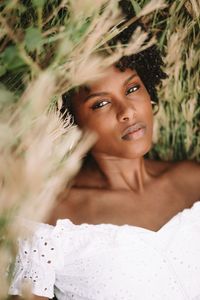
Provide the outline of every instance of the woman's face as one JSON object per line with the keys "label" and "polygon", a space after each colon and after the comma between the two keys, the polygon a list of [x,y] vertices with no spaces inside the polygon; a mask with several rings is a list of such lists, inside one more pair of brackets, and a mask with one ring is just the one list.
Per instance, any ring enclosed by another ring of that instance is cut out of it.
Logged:
{"label": "woman's face", "polygon": [[82,128],[87,128],[98,133],[98,140],[92,149],[92,153],[97,154],[105,154],[110,156],[114,156],[126,158],[136,158],[142,156],[150,150],[152,139],[153,116],[150,97],[143,83],[135,71],[128,69],[124,72],[119,71],[116,67],[112,66],[106,70],[105,76],[91,84],[88,89],[82,87],[73,99],[73,110],[76,123]]}

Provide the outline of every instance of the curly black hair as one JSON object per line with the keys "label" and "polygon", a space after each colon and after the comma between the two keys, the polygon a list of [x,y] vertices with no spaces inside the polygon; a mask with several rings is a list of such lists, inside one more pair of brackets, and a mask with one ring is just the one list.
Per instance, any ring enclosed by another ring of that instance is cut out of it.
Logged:
{"label": "curly black hair", "polygon": [[[168,76],[163,72],[162,68],[164,64],[160,53],[156,45],[154,45],[136,54],[131,55],[127,56],[123,56],[115,65],[119,70],[123,72],[127,69],[135,70],[141,79],[145,86],[152,100],[157,103],[158,99],[156,87],[162,82],[160,81]],[[123,44],[127,44],[138,26],[143,30],[145,30],[144,26],[139,20],[133,23],[119,34],[109,41],[108,45],[112,48],[119,42]],[[73,114],[72,109],[72,100],[75,90],[72,90],[67,92],[62,95],[62,106],[60,111],[65,119],[66,110]],[[133,7],[130,0],[120,0],[119,5],[125,15],[125,22],[131,18],[135,15]],[[152,33],[149,33],[146,42],[150,39]]]}

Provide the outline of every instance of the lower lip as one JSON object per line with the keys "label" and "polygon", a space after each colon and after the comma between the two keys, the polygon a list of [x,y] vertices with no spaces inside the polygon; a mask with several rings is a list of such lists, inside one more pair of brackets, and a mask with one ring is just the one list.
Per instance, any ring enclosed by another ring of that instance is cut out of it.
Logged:
{"label": "lower lip", "polygon": [[130,141],[133,140],[137,140],[141,138],[145,135],[145,130],[146,132],[145,128],[141,128],[136,131],[132,132],[131,132],[126,135],[122,137],[122,139]]}

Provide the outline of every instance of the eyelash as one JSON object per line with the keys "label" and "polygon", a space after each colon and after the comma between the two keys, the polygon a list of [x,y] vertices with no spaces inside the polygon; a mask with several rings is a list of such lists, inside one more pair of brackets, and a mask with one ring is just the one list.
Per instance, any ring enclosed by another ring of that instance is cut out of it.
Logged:
{"label": "eyelash", "polygon": [[[106,100],[102,100],[98,102],[97,101],[94,105],[93,104],[91,108],[93,109],[93,110],[102,108],[103,107],[109,103],[111,102]],[[106,104],[102,105],[102,104],[106,102]]]}
{"label": "eyelash", "polygon": [[[134,92],[136,92],[140,87],[140,85],[138,84],[136,84],[132,86],[126,91],[126,96],[131,93]],[[132,89],[136,89],[132,91],[132,92],[128,93],[131,89],[132,90]]]}
{"label": "eyelash", "polygon": [[[94,110],[99,109],[105,106],[111,102],[108,100],[102,100],[98,102],[97,101],[94,105],[93,104],[91,108]],[[127,96],[128,95],[131,93],[136,92],[140,87],[140,85],[138,84],[136,84],[132,86],[127,90],[125,95]],[[105,103],[107,104],[102,104]]]}

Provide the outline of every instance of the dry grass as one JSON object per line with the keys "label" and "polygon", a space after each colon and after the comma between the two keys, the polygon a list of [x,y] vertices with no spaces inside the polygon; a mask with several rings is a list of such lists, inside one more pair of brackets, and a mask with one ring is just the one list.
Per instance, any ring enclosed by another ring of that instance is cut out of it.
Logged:
{"label": "dry grass", "polygon": [[168,77],[163,83],[163,87],[159,90],[160,108],[159,114],[155,118],[155,133],[154,137],[155,143],[152,153],[152,157],[158,157],[163,160],[173,160],[192,159],[200,161],[200,100],[200,77],[199,73],[200,61],[200,52],[199,48],[200,34],[199,28],[200,22],[196,8],[199,4],[195,1],[182,1],[181,3],[173,2],[169,7],[165,30],[160,38],[161,48],[166,54],[165,58],[166,70]]}

